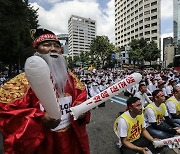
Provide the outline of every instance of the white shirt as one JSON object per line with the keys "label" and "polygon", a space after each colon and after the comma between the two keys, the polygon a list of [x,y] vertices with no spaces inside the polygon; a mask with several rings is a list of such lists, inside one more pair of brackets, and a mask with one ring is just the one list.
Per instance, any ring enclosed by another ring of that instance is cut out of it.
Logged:
{"label": "white shirt", "polygon": [[172,94],[173,87],[170,85],[169,84],[166,88],[166,92],[168,96]]}
{"label": "white shirt", "polygon": [[[155,113],[153,109],[151,108],[147,108],[145,111],[144,115],[145,117],[146,127],[150,126],[152,122],[153,123],[157,122],[156,119]],[[157,107],[154,103],[153,101],[154,108],[155,107],[159,112],[161,110],[161,106]],[[168,116],[168,113],[166,109],[165,114],[165,116]]]}
{"label": "white shirt", "polygon": [[[169,113],[176,114],[176,108],[175,104],[171,101],[167,101],[166,103],[167,109]],[[179,103],[180,103],[180,101],[176,101]],[[173,97],[177,100],[174,96],[171,97]]]}
{"label": "white shirt", "polygon": [[156,85],[151,82],[150,82],[148,86],[147,84],[147,87],[150,91],[151,93],[155,90],[157,89]]}
{"label": "white shirt", "polygon": [[[126,137],[128,132],[128,126],[126,125],[128,125],[126,121],[123,117],[121,117],[118,122],[118,129],[119,143],[120,148],[122,145],[120,137]],[[125,114],[126,114],[130,117],[135,120],[137,118],[132,118],[128,110],[127,112],[126,110]],[[142,127],[145,128],[145,122],[144,122]]]}
{"label": "white shirt", "polygon": [[135,93],[134,97],[138,97],[139,98],[141,103],[144,108],[147,104],[152,102],[149,98],[146,93],[143,93],[143,94],[139,91]]}

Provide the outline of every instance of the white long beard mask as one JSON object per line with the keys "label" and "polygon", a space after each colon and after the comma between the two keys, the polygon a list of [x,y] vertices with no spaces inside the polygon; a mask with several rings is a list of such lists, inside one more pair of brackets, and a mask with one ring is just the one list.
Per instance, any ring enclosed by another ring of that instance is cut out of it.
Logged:
{"label": "white long beard mask", "polygon": [[57,89],[59,93],[60,97],[63,96],[64,89],[67,82],[68,78],[67,68],[65,64],[65,60],[63,56],[57,53],[54,53],[50,52],[47,54],[41,54],[37,52],[33,55],[39,56],[44,59],[47,63],[49,67],[53,77],[53,82],[54,80]]}

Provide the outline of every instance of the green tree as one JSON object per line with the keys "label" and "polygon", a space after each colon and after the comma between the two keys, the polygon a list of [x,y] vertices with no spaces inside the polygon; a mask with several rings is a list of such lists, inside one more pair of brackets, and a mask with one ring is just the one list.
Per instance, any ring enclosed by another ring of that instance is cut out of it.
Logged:
{"label": "green tree", "polygon": [[154,41],[148,42],[143,38],[139,39],[136,39],[131,41],[129,44],[131,48],[132,49],[128,52],[129,54],[130,59],[132,60],[135,65],[135,63],[139,64],[139,62],[141,62],[141,66],[142,66],[144,61],[146,61],[150,62],[150,66],[152,61],[156,61],[159,57],[160,59],[160,51],[157,46],[157,45]]}
{"label": "green tree", "polygon": [[81,51],[79,56],[80,60],[82,63],[82,65],[90,65],[91,63],[91,61],[89,61],[89,52]]}
{"label": "green tree", "polygon": [[104,67],[110,60],[111,62],[111,54],[115,52],[115,46],[111,43],[110,42],[107,36],[96,36],[92,41],[90,47],[90,55],[93,61],[97,68],[98,66],[100,67]]}
{"label": "green tree", "polygon": [[11,76],[12,68],[18,72],[19,71],[19,67],[23,67],[24,66],[24,62],[27,57],[28,56],[32,54],[32,41],[30,37],[30,29],[33,28],[37,28],[38,26],[37,14],[37,10],[33,10],[33,8],[28,4],[28,0],[1,0],[0,3],[0,35],[1,39],[0,44],[0,62],[2,62],[6,65],[9,65],[9,73],[8,71],[9,76]]}
{"label": "green tree", "polygon": [[154,61],[156,61],[159,57],[160,59],[160,51],[157,47],[157,44],[153,41],[152,41],[148,43],[145,49],[146,49],[146,52],[144,52],[144,60],[150,62],[150,64],[151,66],[151,62]]}
{"label": "green tree", "polygon": [[131,49],[128,53],[130,58],[133,62],[134,64],[137,63],[139,64],[140,62],[142,66],[143,64],[144,54],[146,49],[147,43],[147,41],[143,38],[139,38],[141,39],[135,39],[130,42],[129,45],[131,48]]}

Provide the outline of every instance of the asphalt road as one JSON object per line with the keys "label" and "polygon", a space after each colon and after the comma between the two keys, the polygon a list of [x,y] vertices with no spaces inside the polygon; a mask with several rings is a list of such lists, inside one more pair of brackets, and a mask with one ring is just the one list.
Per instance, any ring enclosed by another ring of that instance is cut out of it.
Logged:
{"label": "asphalt road", "polygon": [[[119,112],[124,111],[126,106],[122,104],[125,104],[125,99],[122,98],[122,94],[120,97],[118,96],[112,98],[112,100],[107,101],[105,107],[101,107],[91,110],[91,122],[87,125],[87,129],[89,137],[90,147],[91,154],[120,154],[120,152],[116,145],[116,143],[118,140],[118,139],[113,130],[113,126],[114,122],[117,117],[119,113]],[[111,101],[114,100],[113,102]]]}

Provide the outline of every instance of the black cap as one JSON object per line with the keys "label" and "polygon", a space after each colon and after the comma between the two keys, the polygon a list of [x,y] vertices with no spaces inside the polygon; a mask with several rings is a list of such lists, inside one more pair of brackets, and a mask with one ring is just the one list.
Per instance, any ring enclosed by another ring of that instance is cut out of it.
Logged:
{"label": "black cap", "polygon": [[45,29],[42,28],[38,29],[33,29],[30,31],[31,37],[33,40],[33,47],[35,48],[42,42],[46,41],[50,40],[48,41],[52,40],[57,42],[61,45],[58,38],[56,36],[52,31]]}

